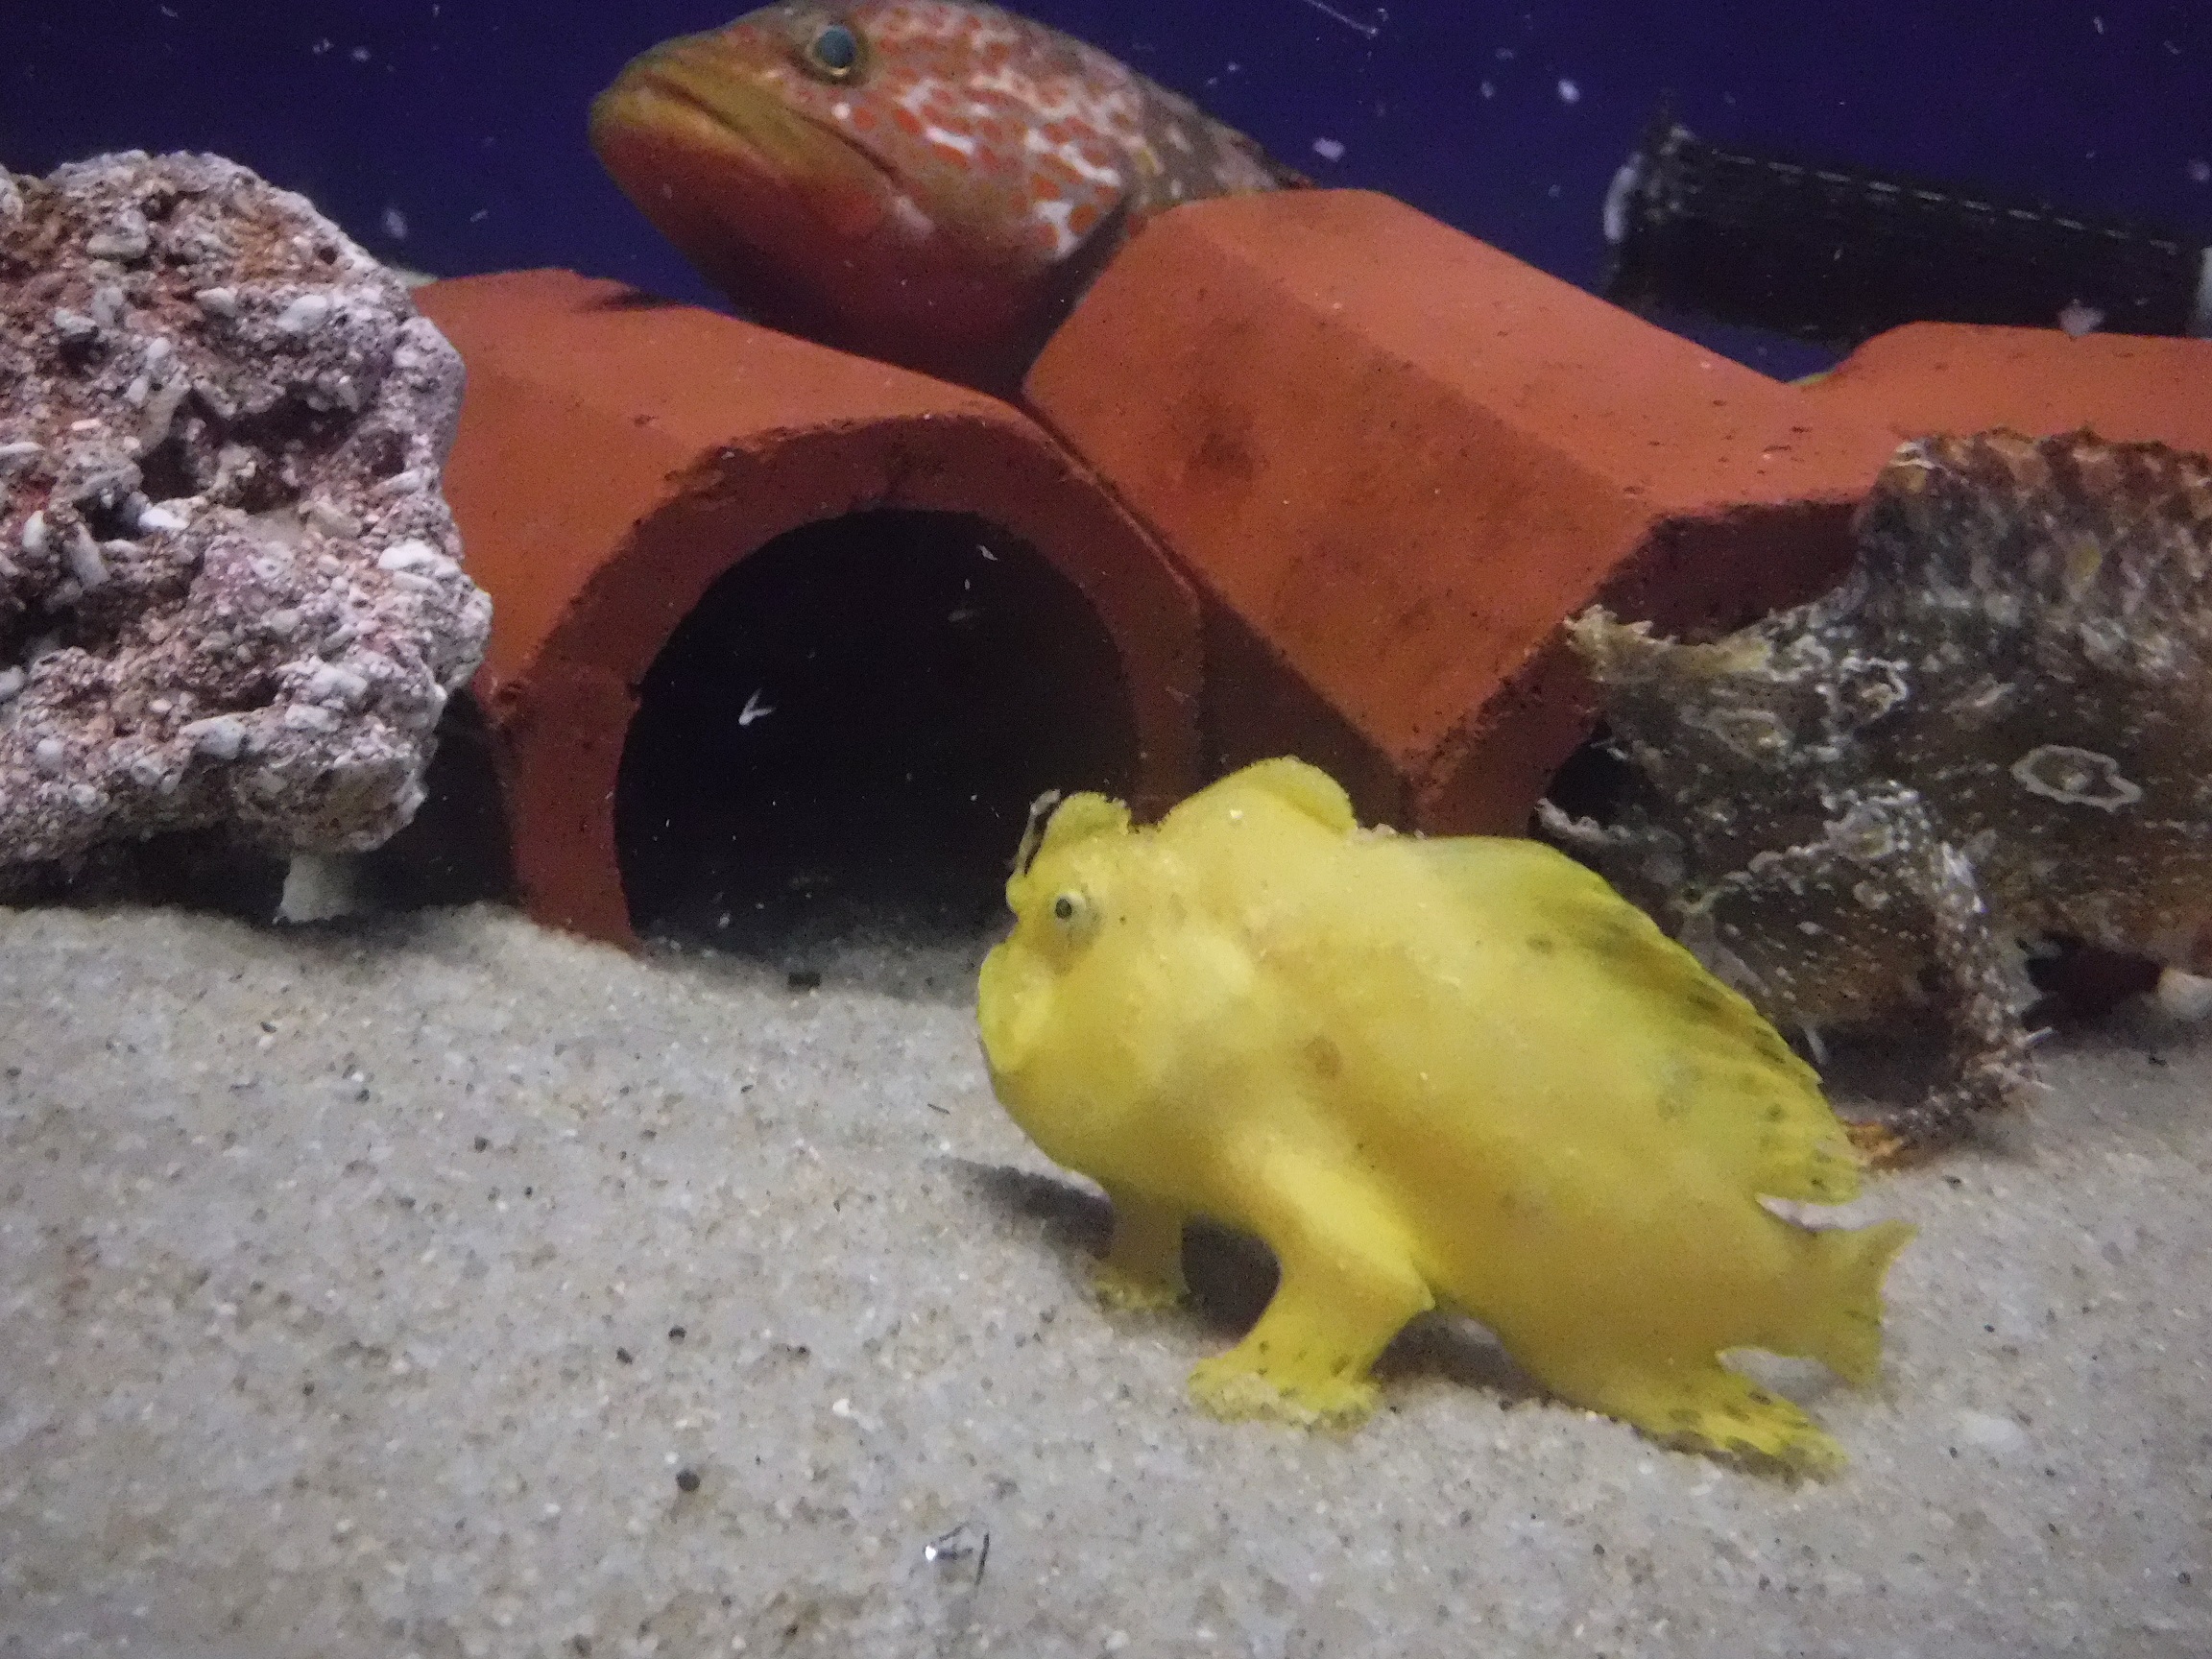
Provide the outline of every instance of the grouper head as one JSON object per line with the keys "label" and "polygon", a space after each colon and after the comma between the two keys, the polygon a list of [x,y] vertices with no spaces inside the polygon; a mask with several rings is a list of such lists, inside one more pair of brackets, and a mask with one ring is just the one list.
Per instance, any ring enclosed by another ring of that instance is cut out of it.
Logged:
{"label": "grouper head", "polygon": [[[758,10],[717,31],[670,39],[635,60],[592,105],[591,145],[627,195],[702,274],[757,320],[834,346],[996,390],[1006,390],[1078,293],[1108,247],[1095,233],[1120,215],[1118,196],[1094,183],[1069,217],[1091,233],[1064,242],[1034,218],[1022,169],[1001,152],[1020,139],[1015,120],[961,94],[974,68],[970,9],[888,0],[833,8],[800,2]],[[916,35],[922,14],[936,11],[968,34]]]}
{"label": "grouper head", "polygon": [[1102,52],[1041,25],[973,0],[787,0],[711,32],[671,39],[637,58],[592,106],[589,137],[603,163],[637,205],[709,280],[757,320],[847,349],[998,391],[1009,391],[1052,328],[1139,219],[1177,202],[1294,180],[1242,137]]}

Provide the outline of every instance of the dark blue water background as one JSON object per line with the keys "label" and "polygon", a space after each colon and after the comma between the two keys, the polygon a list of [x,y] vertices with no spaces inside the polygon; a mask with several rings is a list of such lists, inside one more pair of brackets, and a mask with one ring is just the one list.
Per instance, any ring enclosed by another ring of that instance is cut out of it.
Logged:
{"label": "dark blue water background", "polygon": [[[1097,43],[1189,94],[1323,181],[1382,189],[1575,283],[1594,285],[1603,265],[1599,208],[1607,183],[1666,89],[1700,136],[2139,217],[2212,244],[2212,5],[2001,0],[1979,4],[1508,5],[1445,0],[1035,0],[1028,12]],[[0,0],[0,160],[20,172],[119,147],[216,150],[308,195],[380,256],[441,275],[557,264],[700,301],[711,298],[601,174],[582,136],[586,104],[629,56],[662,36],[722,23],[733,12],[715,0],[573,0],[526,5],[477,0]],[[1755,336],[1711,333],[1722,348],[1778,373],[1809,367],[1807,349]]]}

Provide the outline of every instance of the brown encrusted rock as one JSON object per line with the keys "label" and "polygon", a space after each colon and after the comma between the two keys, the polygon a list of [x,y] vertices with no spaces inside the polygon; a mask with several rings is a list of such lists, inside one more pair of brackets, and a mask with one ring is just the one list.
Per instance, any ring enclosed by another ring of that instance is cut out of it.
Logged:
{"label": "brown encrusted rock", "polygon": [[1607,825],[1546,812],[1552,831],[1594,852],[1606,873],[1777,1022],[1818,1027],[1883,1023],[1931,998],[1951,1033],[1951,1071],[1927,1101],[1889,1119],[1890,1136],[1922,1146],[1962,1131],[1970,1113],[2015,1095],[2026,1075],[2024,941],[2056,937],[2202,974],[2212,961],[2212,462],[2155,444],[2104,444],[2086,431],[2037,440],[2001,431],[1908,443],[1883,472],[1857,517],[1858,557],[1846,581],[1825,596],[1712,642],[1674,642],[1595,611],[1573,623],[1569,637],[1600,686],[1613,745],[1633,775]]}
{"label": "brown encrusted rock", "polygon": [[473,674],[487,637],[491,603],[458,566],[458,535],[438,485],[459,413],[460,360],[391,275],[300,198],[218,156],[128,153],[67,165],[42,180],[0,173],[0,865],[57,859],[107,841],[222,824],[270,851],[343,852],[375,846],[410,819],[445,699]]}

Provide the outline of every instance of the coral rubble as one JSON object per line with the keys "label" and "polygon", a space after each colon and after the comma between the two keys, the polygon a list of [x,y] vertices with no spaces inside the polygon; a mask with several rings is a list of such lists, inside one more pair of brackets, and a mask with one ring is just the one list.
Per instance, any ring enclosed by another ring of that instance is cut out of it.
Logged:
{"label": "coral rubble", "polygon": [[1552,832],[1595,852],[1605,870],[1772,1018],[1812,1027],[1863,1023],[1932,999],[1951,1034],[1950,1072],[1927,1100],[1889,1122],[1887,1147],[1934,1143],[2013,1094],[2026,1076],[2024,941],[2062,937],[2202,973],[2212,961],[2212,461],[2151,444],[2103,444],[2086,431],[2040,441],[1999,432],[1908,443],[1886,468],[1859,515],[1856,565],[1830,594],[1712,643],[1673,643],[1593,611],[1571,624],[1571,640],[1600,685],[1613,744],[1634,777],[1608,825],[1546,811]]}
{"label": "coral rubble", "polygon": [[462,364],[398,281],[302,200],[217,156],[130,153],[66,165],[42,180],[0,172],[0,867],[64,858],[103,842],[219,825],[272,852],[347,852],[377,845],[417,808],[440,711],[478,665],[491,604],[458,566],[458,535],[438,485],[460,408]]}

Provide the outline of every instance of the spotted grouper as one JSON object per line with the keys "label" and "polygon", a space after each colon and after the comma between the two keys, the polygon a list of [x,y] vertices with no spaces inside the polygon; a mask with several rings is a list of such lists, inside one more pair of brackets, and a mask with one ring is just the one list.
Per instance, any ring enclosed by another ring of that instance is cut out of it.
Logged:
{"label": "spotted grouper", "polygon": [[991,390],[1007,393],[1106,259],[1150,216],[1186,201],[1305,182],[1248,139],[1101,51],[1025,18],[970,0],[865,0],[835,7],[804,0],[759,9],[716,31],[674,38],[637,58],[592,106],[590,142],[622,189],[706,277],[759,321],[841,348]]}

